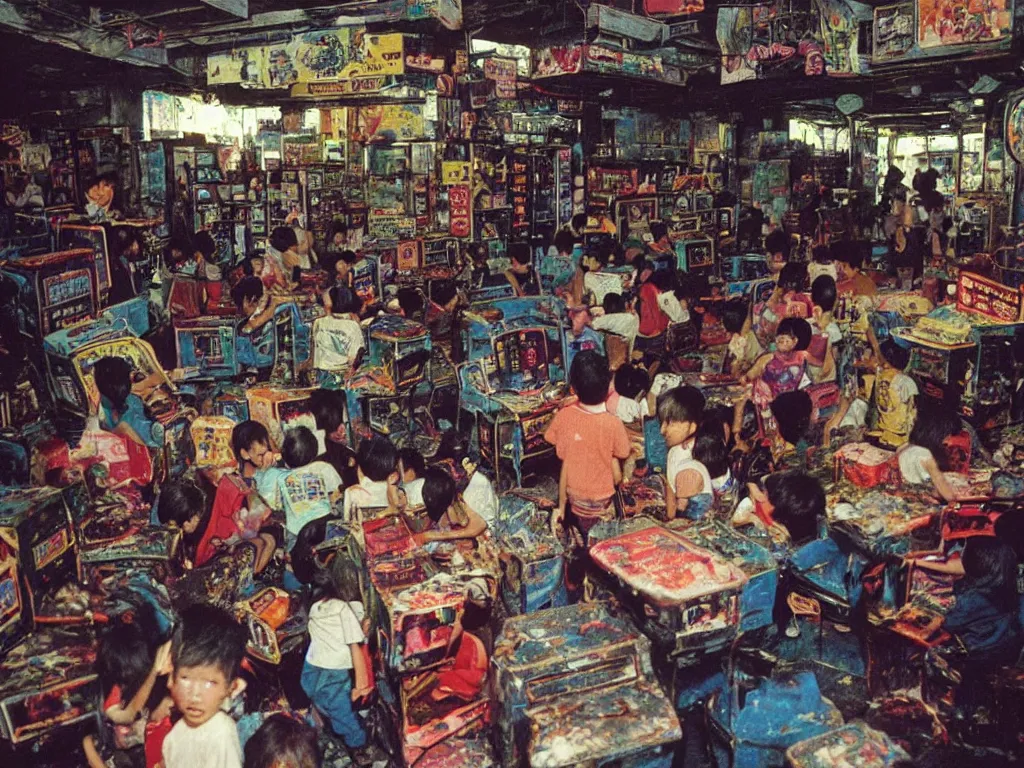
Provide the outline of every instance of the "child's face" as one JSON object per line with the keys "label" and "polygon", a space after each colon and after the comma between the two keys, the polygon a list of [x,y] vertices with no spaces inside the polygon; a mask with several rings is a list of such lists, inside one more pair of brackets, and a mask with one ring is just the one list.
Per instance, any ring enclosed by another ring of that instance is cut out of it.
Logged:
{"label": "child's face", "polygon": [[182,524],[182,531],[187,534],[191,534],[196,531],[200,522],[200,515],[194,515]]}
{"label": "child's face", "polygon": [[251,262],[252,267],[254,275],[258,276],[262,273],[264,266],[264,260],[261,258],[253,258]]}
{"label": "child's face", "polygon": [[341,280],[345,280],[347,277],[351,269],[351,265],[345,261],[340,259],[336,264],[336,276]]}
{"label": "child's face", "polygon": [[255,299],[247,297],[244,297],[242,303],[243,312],[246,316],[250,316],[254,314],[258,308],[259,304],[259,299]]}
{"label": "child's face", "polygon": [[688,421],[675,421],[661,423],[660,430],[668,449],[684,443],[694,435],[696,431],[696,424]]}
{"label": "child's face", "polygon": [[795,337],[786,334],[776,335],[775,343],[777,351],[786,354],[791,352],[796,348],[797,340]]}
{"label": "child's face", "polygon": [[200,666],[175,668],[172,676],[170,692],[174,702],[189,727],[196,728],[206,723],[219,711],[222,703],[232,692],[232,687],[220,669],[214,665],[198,665]]}
{"label": "child's face", "polygon": [[248,450],[244,449],[240,451],[241,458],[258,469],[268,469],[273,463],[274,457],[268,445],[264,442],[256,442],[251,445]]}

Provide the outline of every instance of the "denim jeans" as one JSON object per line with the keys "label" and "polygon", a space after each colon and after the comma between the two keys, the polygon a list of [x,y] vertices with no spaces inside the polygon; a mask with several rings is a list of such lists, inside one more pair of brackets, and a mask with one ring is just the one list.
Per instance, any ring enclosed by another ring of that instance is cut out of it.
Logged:
{"label": "denim jeans", "polygon": [[353,685],[352,678],[352,671],[348,669],[330,670],[317,667],[305,661],[301,676],[301,686],[317,709],[327,717],[335,734],[342,738],[348,748],[357,749],[366,745],[367,739],[366,733],[352,706],[351,694]]}

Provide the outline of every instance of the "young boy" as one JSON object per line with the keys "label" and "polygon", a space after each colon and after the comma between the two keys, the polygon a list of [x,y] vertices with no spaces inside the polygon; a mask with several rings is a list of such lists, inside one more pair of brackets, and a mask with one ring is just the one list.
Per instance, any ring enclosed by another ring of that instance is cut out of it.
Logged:
{"label": "young boy", "polygon": [[591,327],[598,331],[608,331],[619,335],[626,339],[630,356],[639,330],[639,316],[629,310],[621,294],[614,292],[605,294],[602,304],[603,314],[592,321]]}
{"label": "young boy", "polygon": [[402,470],[402,486],[406,496],[407,509],[416,510],[423,507],[423,494],[425,463],[423,455],[418,451],[412,448],[405,448],[399,452]]}
{"label": "young boy", "polygon": [[747,322],[748,318],[748,310],[744,299],[734,299],[727,302],[721,311],[723,325],[730,334],[729,351],[726,364],[726,372],[737,378],[745,374],[753,365],[763,353],[763,349],[758,341],[757,337]]}
{"label": "young boy", "polygon": [[562,465],[559,483],[559,505],[552,517],[552,530],[563,525],[567,504],[584,538],[595,523],[614,515],[613,499],[616,487],[623,477],[620,463],[631,455],[631,443],[623,423],[606,409],[606,400],[611,376],[606,359],[594,350],[584,350],[577,354],[571,366],[569,382],[580,402],[559,410],[544,435],[546,441],[554,446]]}
{"label": "young boy", "polygon": [[238,675],[247,642],[247,632],[232,616],[219,608],[207,605],[194,605],[183,612],[172,641],[172,658],[173,670],[170,680],[170,693],[176,707],[182,716],[164,740],[162,750],[163,768],[242,768],[242,752],[235,722],[221,709],[228,700],[241,694],[246,684]]}
{"label": "young boy", "polygon": [[888,339],[880,345],[882,360],[875,381],[874,392],[878,415],[877,430],[868,434],[876,438],[884,447],[897,448],[907,442],[916,420],[915,398],[919,393],[918,388],[913,379],[904,373],[910,358],[910,352],[899,345],[893,339]]}
{"label": "young boy", "polygon": [[812,353],[823,360],[824,366],[808,365],[808,375],[813,384],[837,381],[834,345],[842,341],[842,332],[832,317],[837,295],[835,280],[827,275],[820,275],[813,283],[811,289],[812,311],[811,324],[814,335],[811,345]]}
{"label": "young boy", "polygon": [[131,440],[152,450],[163,448],[164,427],[146,414],[144,400],[161,382],[159,374],[155,374],[136,384],[132,382],[133,367],[125,358],[108,356],[97,360],[93,368],[94,381],[100,397],[99,412],[100,425],[108,431],[126,436]]}
{"label": "young boy", "polygon": [[703,416],[705,398],[695,387],[681,386],[667,392],[658,400],[657,409],[661,432],[668,450],[666,461],[666,515],[669,520],[675,519],[677,512],[684,512],[689,519],[700,519],[710,509],[714,499],[711,479],[705,466],[692,458],[695,437]]}
{"label": "young boy", "polygon": [[271,296],[265,292],[263,284],[256,276],[245,276],[232,288],[232,297],[236,306],[244,318],[239,328],[240,332],[251,336],[263,329],[266,324],[272,320],[277,306],[288,301],[287,297],[279,296]]}
{"label": "young boy", "polygon": [[776,274],[780,272],[789,259],[791,248],[791,238],[781,229],[775,229],[765,237],[765,249],[768,254],[768,265],[771,273]]}
{"label": "young boy", "polygon": [[343,378],[358,366],[365,346],[365,340],[358,313],[360,305],[358,297],[347,287],[336,285],[330,289],[330,315],[316,319],[313,324],[312,334],[314,366],[322,378],[336,375]]}
{"label": "young boy", "polygon": [[371,438],[362,440],[357,451],[357,470],[358,484],[347,488],[344,493],[343,516],[346,521],[351,521],[358,510],[396,510],[398,506],[397,486],[399,479],[397,450],[391,442],[383,436],[376,435]]}
{"label": "young boy", "polygon": [[511,243],[508,248],[508,253],[511,263],[510,269],[505,272],[505,276],[513,288],[515,295],[519,297],[526,296],[540,296],[540,283],[532,263],[530,248],[527,243]]}
{"label": "young boy", "polygon": [[622,275],[602,271],[608,264],[615,248],[614,242],[609,239],[604,239],[589,249],[587,254],[581,259],[581,267],[585,269],[583,276],[583,301],[588,305],[603,305],[604,297],[610,293],[623,291]]}
{"label": "young boy", "polygon": [[279,480],[279,491],[285,512],[287,547],[290,551],[295,538],[306,524],[331,514],[333,504],[341,499],[341,478],[330,463],[316,460],[318,449],[316,437],[308,427],[300,426],[288,430],[285,434],[282,447],[282,455],[285,465],[291,470]]}

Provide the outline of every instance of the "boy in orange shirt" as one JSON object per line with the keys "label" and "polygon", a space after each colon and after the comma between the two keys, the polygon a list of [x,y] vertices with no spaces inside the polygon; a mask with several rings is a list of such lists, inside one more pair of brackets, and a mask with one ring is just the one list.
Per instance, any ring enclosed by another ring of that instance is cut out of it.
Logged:
{"label": "boy in orange shirt", "polygon": [[567,504],[584,539],[592,526],[599,521],[612,518],[615,512],[614,501],[616,487],[622,479],[621,462],[631,454],[631,443],[625,427],[616,415],[608,412],[605,405],[611,377],[606,358],[592,350],[583,350],[576,355],[570,368],[569,383],[580,401],[557,412],[545,434],[545,440],[556,447],[556,452],[562,463],[559,486],[559,505],[552,517],[552,530],[563,524]]}

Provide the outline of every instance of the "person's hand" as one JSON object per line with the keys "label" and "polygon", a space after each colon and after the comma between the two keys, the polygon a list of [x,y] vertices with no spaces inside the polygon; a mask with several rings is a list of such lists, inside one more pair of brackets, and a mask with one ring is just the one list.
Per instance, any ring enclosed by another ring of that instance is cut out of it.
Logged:
{"label": "person's hand", "polygon": [[153,670],[159,675],[163,675],[170,674],[172,665],[171,662],[171,641],[167,641],[157,650],[153,665]]}
{"label": "person's hand", "polygon": [[552,512],[550,524],[552,533],[556,538],[560,538],[560,534],[564,529],[564,505],[558,509]]}

